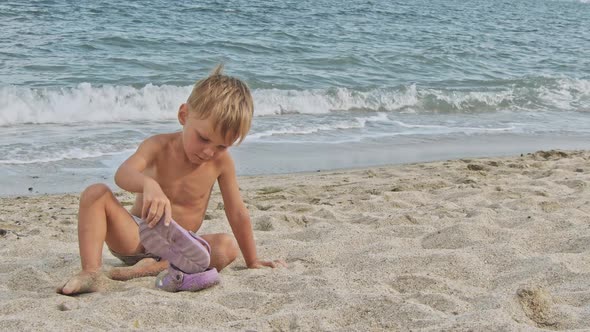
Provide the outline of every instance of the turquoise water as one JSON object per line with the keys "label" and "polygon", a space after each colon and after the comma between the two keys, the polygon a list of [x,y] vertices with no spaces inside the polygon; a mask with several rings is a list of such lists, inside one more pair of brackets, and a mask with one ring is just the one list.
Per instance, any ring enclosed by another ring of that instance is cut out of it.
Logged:
{"label": "turquoise water", "polygon": [[114,1],[79,2],[50,0],[27,3],[0,1],[0,194],[39,192],[77,191],[93,181],[110,181],[114,170],[147,135],[180,128],[175,119],[178,105],[185,100],[194,81],[206,75],[217,63],[225,63],[227,73],[244,79],[254,92],[256,118],[250,136],[234,153],[240,175],[306,171],[475,156],[511,154],[551,148],[590,148],[590,1],[399,1],[377,2],[365,1],[189,2],[149,1],[122,3]]}

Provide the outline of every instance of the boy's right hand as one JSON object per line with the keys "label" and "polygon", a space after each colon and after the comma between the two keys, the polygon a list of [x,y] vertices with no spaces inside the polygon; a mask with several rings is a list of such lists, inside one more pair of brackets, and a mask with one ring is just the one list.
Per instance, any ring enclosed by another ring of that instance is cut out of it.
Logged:
{"label": "boy's right hand", "polygon": [[166,227],[170,224],[171,216],[171,205],[169,200],[162,190],[159,184],[154,180],[146,176],[143,186],[143,193],[142,218],[148,225],[151,228],[155,226],[162,218],[163,215]]}

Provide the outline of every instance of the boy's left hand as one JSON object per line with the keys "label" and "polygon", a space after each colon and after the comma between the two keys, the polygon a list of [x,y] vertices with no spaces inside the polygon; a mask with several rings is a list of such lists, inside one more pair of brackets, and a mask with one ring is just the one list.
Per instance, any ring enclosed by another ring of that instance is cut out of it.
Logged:
{"label": "boy's left hand", "polygon": [[287,263],[282,260],[267,261],[259,260],[255,260],[254,262],[248,265],[248,268],[252,269],[256,268],[267,267],[275,268],[280,266],[287,267]]}

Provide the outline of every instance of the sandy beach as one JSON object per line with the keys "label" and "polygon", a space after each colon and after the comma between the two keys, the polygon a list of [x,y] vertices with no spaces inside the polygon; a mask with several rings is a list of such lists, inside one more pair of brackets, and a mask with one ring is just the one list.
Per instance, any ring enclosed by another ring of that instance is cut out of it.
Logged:
{"label": "sandy beach", "polygon": [[[56,294],[54,289],[79,269],[76,223],[78,194],[31,196],[0,198],[0,331],[49,330],[71,331],[88,330],[295,331],[442,331],[584,330],[590,327],[590,151],[541,151],[514,157],[460,160],[338,171],[240,178],[241,192],[250,212],[261,258],[286,260],[289,268],[248,270],[241,258],[221,272],[222,284],[200,292],[168,293],[154,288],[154,276],[122,282],[105,279],[103,292],[70,297]],[[213,193],[203,228],[198,233],[230,232],[217,186]],[[104,248],[104,270],[122,264]],[[117,194],[124,205],[131,205],[132,195],[122,192]]]}

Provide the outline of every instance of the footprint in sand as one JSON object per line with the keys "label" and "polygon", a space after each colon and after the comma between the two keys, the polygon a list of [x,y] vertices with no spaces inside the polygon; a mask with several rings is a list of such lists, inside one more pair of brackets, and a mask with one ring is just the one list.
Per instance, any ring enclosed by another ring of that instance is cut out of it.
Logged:
{"label": "footprint in sand", "polygon": [[465,224],[458,224],[437,231],[430,234],[423,238],[422,243],[422,247],[426,249],[459,249],[471,246],[480,243],[486,243],[495,239],[494,235],[496,232],[488,228],[475,225]]}
{"label": "footprint in sand", "polygon": [[263,295],[259,293],[251,292],[243,292],[239,293],[233,293],[229,295],[221,296],[217,302],[221,305],[227,308],[232,309],[247,309],[255,311],[263,304],[267,303],[267,296]]}
{"label": "footprint in sand", "polygon": [[579,180],[567,180],[563,181],[556,181],[556,183],[569,187],[570,189],[581,190],[585,189],[588,185],[585,181]]}
{"label": "footprint in sand", "polygon": [[255,221],[255,225],[254,229],[260,231],[270,231],[274,230],[274,226],[272,221],[270,217],[262,216],[264,217],[259,217],[257,221]]}
{"label": "footprint in sand", "polygon": [[434,291],[443,292],[449,289],[448,285],[443,281],[428,277],[412,274],[414,275],[404,275],[397,277],[394,281],[390,283],[390,286],[396,290],[401,293],[412,293],[420,291]]}
{"label": "footprint in sand", "polygon": [[455,297],[446,294],[434,293],[426,294],[420,293],[410,298],[419,302],[436,310],[449,314],[457,315],[465,312],[472,308],[470,304]]}
{"label": "footprint in sand", "polygon": [[547,290],[539,286],[525,286],[518,289],[516,295],[517,293],[518,300],[526,316],[530,319],[540,328],[552,327],[554,328],[558,327],[558,323],[552,309],[553,299]]}
{"label": "footprint in sand", "polygon": [[543,211],[547,213],[555,212],[561,208],[561,206],[560,204],[555,202],[544,201],[538,204],[540,205],[540,206]]}
{"label": "footprint in sand", "polygon": [[[10,272],[9,275],[8,280],[4,285],[9,289],[15,291],[29,291],[34,289],[37,290],[48,290],[53,291],[52,285],[54,282],[49,275],[45,272],[37,268],[33,267],[26,267]],[[40,289],[39,285],[44,285]]]}

